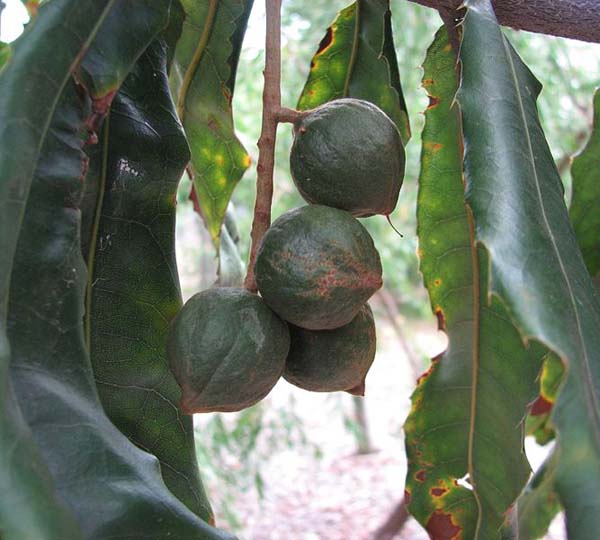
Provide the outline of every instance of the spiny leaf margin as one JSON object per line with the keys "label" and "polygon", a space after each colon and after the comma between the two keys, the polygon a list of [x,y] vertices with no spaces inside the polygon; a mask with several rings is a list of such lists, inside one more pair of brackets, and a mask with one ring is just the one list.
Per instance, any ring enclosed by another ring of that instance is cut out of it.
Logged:
{"label": "spiny leaf margin", "polygon": [[530,470],[523,449],[523,422],[528,404],[536,395],[536,379],[542,354],[539,350],[527,350],[501,304],[496,299],[488,306],[486,290],[487,255],[473,243],[471,218],[465,206],[462,176],[462,151],[459,112],[453,103],[458,84],[455,66],[455,55],[446,30],[442,27],[428,51],[424,67],[423,85],[428,91],[430,102],[425,114],[417,215],[421,271],[440,325],[449,337],[448,349],[434,360],[429,371],[420,378],[412,400],[412,409],[405,426],[408,461],[407,492],[410,498],[409,509],[427,529],[432,538],[499,539],[506,513],[526,483]]}

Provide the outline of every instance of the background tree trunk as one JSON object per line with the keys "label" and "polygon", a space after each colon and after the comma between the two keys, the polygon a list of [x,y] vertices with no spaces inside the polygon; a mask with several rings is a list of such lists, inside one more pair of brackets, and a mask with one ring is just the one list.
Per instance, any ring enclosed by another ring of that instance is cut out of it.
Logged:
{"label": "background tree trunk", "polygon": [[371,540],[391,540],[399,534],[410,516],[407,507],[405,498],[403,498],[396,506],[382,525],[373,534]]}
{"label": "background tree trunk", "polygon": [[375,451],[371,440],[365,407],[364,398],[360,396],[352,396],[354,412],[354,418],[357,428],[357,432],[356,436],[357,442],[357,453],[360,455],[365,455]]}

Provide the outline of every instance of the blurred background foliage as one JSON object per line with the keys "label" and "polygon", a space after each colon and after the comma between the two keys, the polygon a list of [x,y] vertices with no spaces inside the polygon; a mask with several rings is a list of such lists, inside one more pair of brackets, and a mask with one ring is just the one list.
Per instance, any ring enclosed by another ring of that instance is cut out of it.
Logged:
{"label": "blurred background foliage", "polygon": [[238,531],[244,529],[235,507],[240,494],[252,489],[256,490],[259,498],[263,496],[264,481],[262,472],[265,464],[273,454],[287,449],[300,447],[310,452],[316,459],[320,457],[319,448],[309,442],[302,428],[302,422],[295,409],[295,401],[292,396],[285,406],[270,407],[267,400],[233,415],[213,414],[204,416],[202,421],[197,422],[197,456],[204,480],[210,488],[212,504],[218,509],[219,516],[227,521],[229,528]]}

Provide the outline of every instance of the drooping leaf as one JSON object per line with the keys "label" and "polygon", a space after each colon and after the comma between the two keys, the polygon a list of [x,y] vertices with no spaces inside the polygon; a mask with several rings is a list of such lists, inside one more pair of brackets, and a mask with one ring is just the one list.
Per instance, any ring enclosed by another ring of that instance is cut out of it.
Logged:
{"label": "drooping leaf", "polygon": [[554,477],[559,456],[554,451],[539,468],[518,500],[518,540],[535,540],[543,537],[556,514],[560,511],[559,500],[554,488]]}
{"label": "drooping leaf", "polygon": [[82,188],[80,172],[85,157],[81,149],[87,136],[86,121],[92,113],[90,100],[83,101],[72,83],[65,89],[37,168],[18,244],[11,286],[9,317],[9,337],[12,348],[11,371],[20,404],[42,454],[49,467],[61,498],[75,515],[86,539],[169,537],[217,539],[226,537],[202,521],[169,492],[162,480],[156,458],[135,447],[107,418],[98,397],[83,332],[83,301],[86,283],[86,271],[79,247],[79,213],[77,208]]}
{"label": "drooping leaf", "polygon": [[475,245],[469,214],[465,206],[462,176],[462,152],[459,111],[452,106],[457,87],[454,53],[446,29],[441,28],[428,52],[424,66],[423,84],[430,97],[423,137],[417,213],[419,244],[420,268],[441,328],[448,334],[448,349],[434,360],[430,370],[421,377],[412,398],[412,409],[405,425],[408,468],[406,487],[410,511],[428,531],[432,539],[462,538],[472,540],[498,540],[506,513],[526,483],[531,470],[523,452],[523,422],[528,404],[536,395],[536,377],[540,367],[542,351],[525,348],[505,309],[496,298],[488,304],[487,283],[487,253]]}
{"label": "drooping leaf", "polygon": [[[588,270],[594,283],[596,289],[600,294],[600,214],[597,210],[600,204],[600,88],[594,94],[594,114],[593,129],[587,144],[583,151],[574,158],[571,170],[573,181],[573,188],[570,209],[570,217],[578,243]],[[542,374],[541,385],[542,389],[540,400],[553,403],[557,393],[564,369],[557,356],[552,356],[546,363]],[[552,429],[546,425],[546,420],[534,433],[537,441],[541,444],[541,438]],[[538,421],[545,418],[537,416]]]}
{"label": "drooping leaf", "polygon": [[[47,135],[49,123],[63,88],[76,68],[81,57],[113,6],[116,0],[93,1],[57,0],[44,7],[43,15],[12,46],[13,51],[10,63],[5,66],[0,75],[0,220],[0,230],[4,233],[0,237],[0,276],[2,280],[0,288],[0,307],[3,320],[6,314],[8,285],[19,226],[42,142]],[[12,148],[19,148],[18,153]]]}
{"label": "drooping leaf", "polygon": [[555,438],[555,432],[550,419],[553,406],[554,406],[558,392],[564,376],[564,368],[562,362],[559,357],[552,353],[548,353],[544,360],[543,366],[540,377],[540,392],[538,396],[531,406],[527,420],[526,427],[526,433],[535,437],[537,444],[544,445]]}
{"label": "drooping leaf", "polygon": [[201,484],[196,460],[192,420],[178,409],[180,390],[169,369],[166,359],[166,340],[170,321],[182,306],[174,249],[175,206],[177,185],[189,158],[189,150],[170,96],[166,71],[167,43],[162,39],[153,43],[140,59],[114,99],[108,121],[108,128],[100,140],[87,182],[88,200],[84,213],[94,225],[83,228],[90,235],[87,257],[89,275],[86,308],[87,340],[99,395],[108,417],[133,443],[159,458],[163,478],[168,488],[194,512],[208,522],[214,521],[211,509]]}
{"label": "drooping leaf", "polygon": [[177,90],[177,109],[185,130],[192,154],[191,166],[194,176],[194,185],[205,223],[214,243],[218,246],[222,222],[233,190],[250,164],[250,158],[234,132],[231,103],[233,94],[236,68],[242,41],[253,0],[212,0],[201,2],[194,0],[182,0],[186,15],[182,35],[177,46],[172,77],[177,82],[173,85]]}
{"label": "drooping leaf", "polygon": [[600,498],[596,495],[600,481],[600,300],[595,292],[572,228],[564,201],[562,185],[537,115],[536,100],[541,85],[517,55],[501,32],[489,0],[468,0],[461,55],[463,77],[458,98],[462,110],[465,142],[465,173],[467,185],[467,202],[473,213],[477,240],[486,247],[490,255],[490,292],[503,300],[525,339],[538,341],[558,354],[568,369],[552,413],[552,421],[557,430],[559,459],[556,470],[556,488],[566,512],[569,540],[592,539],[600,528]]}
{"label": "drooping leaf", "polygon": [[330,100],[346,97],[360,98],[375,103],[394,121],[405,145],[411,136],[406,106],[403,96],[393,41],[389,4],[389,0],[358,0],[342,10],[327,31],[312,60],[309,76],[298,102],[298,109],[303,110],[314,108]]}
{"label": "drooping leaf", "polygon": [[[117,88],[121,82],[112,77],[115,72],[125,76],[146,46],[166,25],[171,5],[170,1],[94,2],[56,1],[43,5],[31,33],[48,23],[45,36],[59,39],[54,48],[39,37],[29,42],[38,45],[31,64],[19,66],[30,74],[33,66],[39,68],[41,86],[35,76],[23,77],[20,95],[32,93],[41,103],[29,112],[16,107],[15,111],[24,115],[13,120],[3,105],[16,97],[5,99],[4,86],[0,99],[2,117],[12,119],[11,136],[25,147],[14,153],[34,158],[32,163],[23,162],[21,171],[8,168],[7,182],[13,199],[0,190],[1,202],[20,218],[16,204],[22,205],[32,185],[18,240],[10,286],[8,317],[11,376],[19,404],[60,497],[75,517],[86,539],[118,538],[228,538],[200,520],[167,490],[161,478],[156,458],[136,448],[106,417],[97,395],[83,334],[83,302],[86,274],[79,243],[80,214],[78,208],[87,166],[84,145],[94,140],[93,130],[111,100],[90,90],[104,87]],[[111,26],[101,25],[99,32],[107,32],[120,46],[99,51],[107,41],[105,36],[95,39],[97,19],[87,22],[98,10]],[[11,495],[8,509],[18,518],[27,518],[26,510],[31,501],[17,498],[18,491]],[[60,538],[56,532],[62,522],[60,515],[54,516],[58,524],[17,538]],[[6,174],[5,164],[14,165],[4,148],[7,124],[2,122],[0,168]],[[19,450],[18,440],[2,441],[2,456]],[[90,55],[85,68],[78,66],[78,58],[85,52]],[[20,194],[12,182],[21,179],[28,187]],[[53,500],[43,492],[33,495],[48,503],[47,513]],[[73,48],[63,58],[61,38]],[[43,130],[34,124],[31,136],[29,123],[42,118]],[[95,31],[88,37],[81,31],[92,23]],[[60,84],[48,85],[56,68]],[[13,240],[2,231],[2,240],[10,246]],[[38,53],[49,65],[37,65]],[[63,538],[77,537],[66,529]],[[29,170],[33,177],[18,178]],[[20,78],[12,72],[11,84]],[[77,81],[69,75],[77,69]],[[2,356],[2,369],[9,364]],[[63,61],[64,72],[57,69]]]}
{"label": "drooping leaf", "polygon": [[594,94],[594,123],[592,132],[585,148],[573,161],[572,167],[573,189],[570,211],[571,221],[588,270],[593,279],[598,283],[597,287],[600,292],[600,211],[597,211],[600,207],[600,88]]}
{"label": "drooping leaf", "polygon": [[42,9],[42,15],[11,47],[11,59],[0,71],[0,254],[0,380],[0,490],[2,497],[0,508],[0,528],[4,540],[21,540],[25,538],[68,540],[80,538],[81,533],[56,493],[53,481],[20,410],[9,375],[10,351],[6,330],[10,277],[24,209],[42,143],[49,134],[49,123],[56,109],[58,99],[83,53],[88,47],[115,1],[56,0]]}
{"label": "drooping leaf", "polygon": [[[560,506],[554,483],[556,467],[558,462],[558,453],[554,451],[539,468],[517,500],[516,523],[511,523],[512,527],[518,531],[518,540],[532,540],[542,537],[546,532],[553,518],[560,510]],[[551,416],[565,372],[562,361],[555,353],[548,352],[545,356],[539,382],[540,390],[539,394],[535,401],[531,404],[525,427],[526,434],[534,437],[537,444],[545,445],[554,440],[556,435]]]}

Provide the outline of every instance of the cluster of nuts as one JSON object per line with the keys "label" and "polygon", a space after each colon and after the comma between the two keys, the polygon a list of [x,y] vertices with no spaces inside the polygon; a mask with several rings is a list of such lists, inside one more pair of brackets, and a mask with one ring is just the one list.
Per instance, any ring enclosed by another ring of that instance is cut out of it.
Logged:
{"label": "cluster of nuts", "polygon": [[404,173],[404,149],[396,126],[380,109],[368,102],[354,99],[339,99],[312,110],[295,125],[290,160],[294,183],[309,205],[289,211],[276,219],[266,233],[258,249],[254,271],[260,296],[239,288],[215,288],[198,293],[187,302],[173,322],[169,338],[168,355],[171,368],[182,389],[181,407],[185,412],[234,411],[250,406],[265,397],[281,376],[293,384],[312,391],[345,391],[360,395],[364,393],[365,376],[375,357],[375,327],[371,310],[366,302],[382,285],[382,269],[379,255],[368,232],[356,218],[379,214],[389,215],[396,205]]}

